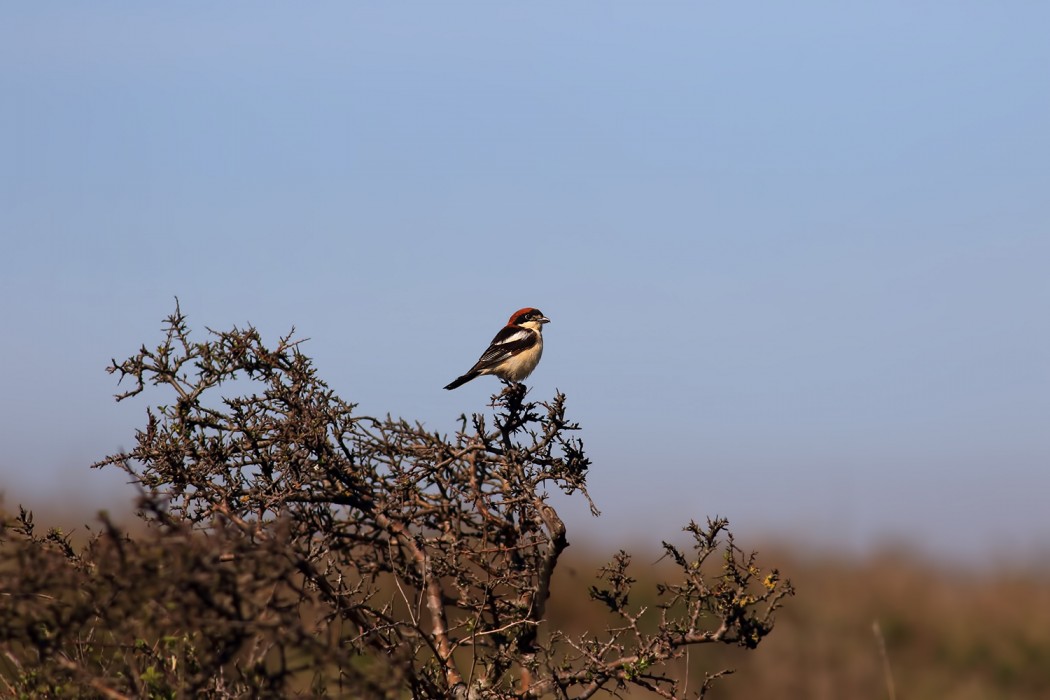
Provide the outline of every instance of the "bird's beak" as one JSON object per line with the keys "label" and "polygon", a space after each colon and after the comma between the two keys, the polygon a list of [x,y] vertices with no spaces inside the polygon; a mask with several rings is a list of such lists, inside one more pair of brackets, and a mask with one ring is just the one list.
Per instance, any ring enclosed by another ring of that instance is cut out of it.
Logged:
{"label": "bird's beak", "polygon": [[544,316],[537,320],[542,324],[549,323],[550,319]]}

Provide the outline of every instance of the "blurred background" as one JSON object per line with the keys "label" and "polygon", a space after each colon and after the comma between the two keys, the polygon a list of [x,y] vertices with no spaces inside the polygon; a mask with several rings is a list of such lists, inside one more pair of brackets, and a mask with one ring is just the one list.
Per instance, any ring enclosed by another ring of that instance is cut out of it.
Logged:
{"label": "blurred background", "polygon": [[[89,471],[88,464],[131,443],[147,402],[113,403],[117,385],[104,366],[160,339],[161,322],[179,299],[193,329],[253,324],[272,340],[294,328],[325,380],[363,413],[398,415],[449,431],[460,414],[483,410],[498,383],[484,378],[449,393],[440,388],[467,369],[514,309],[536,305],[550,317],[543,362],[529,381],[534,399],[565,391],[592,459],[591,492],[604,515],[593,520],[582,503],[563,503],[572,541],[602,553],[628,543],[653,554],[691,518],[726,515],[743,546],[765,546],[826,587],[817,562],[832,562],[850,590],[872,581],[872,601],[893,589],[880,575],[915,567],[916,590],[950,590],[961,575],[993,590],[1004,577],[1033,586],[1021,599],[1050,598],[1041,577],[1050,565],[1050,322],[1050,41],[1050,6],[1024,2],[803,2],[759,7],[737,3],[215,3],[142,4],[102,2],[6,4],[0,12],[0,238],[0,484],[9,508],[20,501],[76,523],[100,508],[129,510],[131,491],[120,474]],[[1023,643],[1022,670],[1050,657],[1050,639],[1009,629]],[[878,604],[858,614],[866,645]],[[848,696],[829,680],[808,695]]]}

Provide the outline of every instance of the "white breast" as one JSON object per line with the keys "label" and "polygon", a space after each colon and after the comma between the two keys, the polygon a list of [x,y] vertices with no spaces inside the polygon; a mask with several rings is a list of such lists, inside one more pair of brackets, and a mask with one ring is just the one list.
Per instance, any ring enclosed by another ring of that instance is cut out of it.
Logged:
{"label": "white breast", "polygon": [[493,373],[503,379],[518,382],[529,376],[536,367],[541,358],[543,347],[542,335],[540,335],[537,344],[529,350],[521,353],[503,363]]}

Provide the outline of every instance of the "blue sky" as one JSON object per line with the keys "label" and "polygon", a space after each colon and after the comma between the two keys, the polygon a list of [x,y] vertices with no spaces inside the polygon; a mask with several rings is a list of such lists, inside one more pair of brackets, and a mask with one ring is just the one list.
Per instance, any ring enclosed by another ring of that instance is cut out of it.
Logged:
{"label": "blue sky", "polygon": [[577,539],[665,539],[690,517],[725,514],[741,533],[862,550],[890,540],[953,559],[1048,555],[1050,538],[1044,499],[1050,487],[1050,42],[1050,7],[1031,2],[796,3],[759,7],[730,3],[181,3],[170,5],[98,2],[8,4],[0,13],[0,319],[0,480],[9,503],[59,496],[110,507],[122,497],[119,475],[87,471],[86,464],[131,442],[145,404],[114,404],[106,363],[155,341],[177,294],[195,329],[253,323],[272,339],[295,326],[326,380],[364,413],[399,415],[448,429],[460,413],[481,410],[497,383],[481,379],[451,393],[440,388],[470,365],[511,310],[532,304],[551,317],[544,360],[529,382],[537,399],[563,389],[595,462],[590,485],[604,517],[592,522],[582,505],[566,505]]}

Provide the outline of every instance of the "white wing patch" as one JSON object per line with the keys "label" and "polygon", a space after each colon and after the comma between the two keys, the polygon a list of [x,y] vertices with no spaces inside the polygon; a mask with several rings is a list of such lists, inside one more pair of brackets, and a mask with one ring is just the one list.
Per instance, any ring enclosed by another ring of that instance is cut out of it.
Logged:
{"label": "white wing patch", "polygon": [[493,347],[519,342],[528,339],[531,335],[530,331],[524,329],[519,330],[503,339],[500,339],[498,343],[494,343]]}

